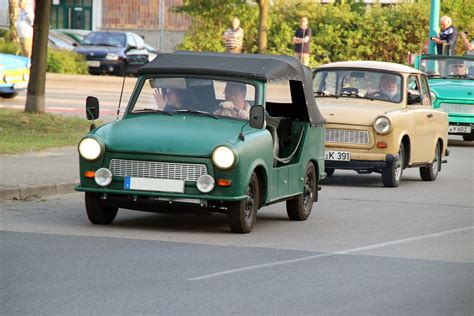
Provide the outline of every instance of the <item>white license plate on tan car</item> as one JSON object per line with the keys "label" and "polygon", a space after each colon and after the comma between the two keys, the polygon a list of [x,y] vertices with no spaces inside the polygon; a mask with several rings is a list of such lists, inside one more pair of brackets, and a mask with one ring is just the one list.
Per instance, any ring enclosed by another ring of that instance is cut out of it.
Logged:
{"label": "white license plate on tan car", "polygon": [[469,126],[460,126],[453,125],[449,126],[448,132],[453,133],[471,133],[471,127]]}
{"label": "white license plate on tan car", "polygon": [[349,153],[351,152],[337,151],[325,151],[325,160],[340,161],[350,161],[351,154]]}

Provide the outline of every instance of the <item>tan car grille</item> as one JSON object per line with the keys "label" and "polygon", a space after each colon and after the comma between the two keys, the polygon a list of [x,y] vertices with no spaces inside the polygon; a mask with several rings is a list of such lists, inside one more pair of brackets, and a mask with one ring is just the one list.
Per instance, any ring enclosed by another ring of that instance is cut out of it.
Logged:
{"label": "tan car grille", "polygon": [[368,131],[351,130],[331,129],[326,129],[326,139],[325,137],[326,142],[342,143],[347,144],[356,144],[365,145],[369,144],[369,135]]}
{"label": "tan car grille", "polygon": [[114,176],[127,176],[145,178],[172,179],[179,180],[196,181],[198,177],[204,174],[207,174],[207,169],[206,165],[202,164],[169,163],[165,162],[145,161],[130,160],[116,159],[112,159],[109,164],[109,168],[113,175]]}
{"label": "tan car grille", "polygon": [[471,114],[474,114],[474,104],[466,104],[446,103],[440,103],[440,108],[444,109],[446,112],[451,113]]}

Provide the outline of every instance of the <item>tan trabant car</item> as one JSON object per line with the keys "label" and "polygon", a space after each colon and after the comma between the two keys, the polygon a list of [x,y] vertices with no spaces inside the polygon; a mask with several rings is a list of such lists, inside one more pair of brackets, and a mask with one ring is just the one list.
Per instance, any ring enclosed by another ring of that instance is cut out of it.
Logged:
{"label": "tan trabant car", "polygon": [[314,70],[313,88],[318,106],[327,121],[326,131],[325,168],[327,175],[331,176],[336,168],[354,170],[361,174],[374,172],[381,173],[384,187],[397,187],[401,181],[403,170],[408,167],[419,167],[422,180],[427,181],[435,180],[447,154],[448,116],[445,112],[432,108],[432,99],[427,79],[425,74],[411,67],[392,63],[368,61],[351,61],[326,64]]}

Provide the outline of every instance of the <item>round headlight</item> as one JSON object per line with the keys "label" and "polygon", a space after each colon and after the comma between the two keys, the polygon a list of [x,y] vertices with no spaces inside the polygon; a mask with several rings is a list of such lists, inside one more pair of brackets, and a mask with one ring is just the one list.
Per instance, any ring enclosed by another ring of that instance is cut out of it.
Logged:
{"label": "round headlight", "polygon": [[79,147],[79,152],[81,156],[85,159],[90,160],[94,160],[98,158],[102,153],[102,149],[101,145],[96,139],[90,138],[85,138],[80,142]]}
{"label": "round headlight", "polygon": [[206,175],[201,175],[197,180],[196,185],[199,191],[203,193],[207,193],[213,190],[215,183],[215,182],[212,176],[205,174]]}
{"label": "round headlight", "polygon": [[94,178],[96,183],[101,186],[105,186],[109,185],[112,181],[112,174],[110,170],[106,168],[100,168],[95,172],[95,176]]}
{"label": "round headlight", "polygon": [[375,131],[380,134],[386,134],[390,132],[392,127],[392,123],[391,123],[390,119],[384,116],[380,116],[375,120],[374,127]]}
{"label": "round headlight", "polygon": [[223,169],[227,169],[231,167],[234,163],[235,159],[234,153],[228,147],[220,146],[215,149],[212,155],[212,159],[214,163],[218,168]]}

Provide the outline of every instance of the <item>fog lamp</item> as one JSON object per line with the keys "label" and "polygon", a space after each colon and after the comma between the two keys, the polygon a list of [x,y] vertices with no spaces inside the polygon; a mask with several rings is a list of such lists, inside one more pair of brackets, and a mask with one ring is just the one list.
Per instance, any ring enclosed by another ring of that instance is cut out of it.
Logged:
{"label": "fog lamp", "polygon": [[95,176],[94,178],[96,183],[101,186],[105,186],[109,185],[112,181],[112,174],[110,170],[106,168],[100,168],[95,172]]}
{"label": "fog lamp", "polygon": [[212,176],[205,174],[206,175],[201,175],[197,180],[196,185],[199,191],[203,193],[207,193],[213,190],[215,183],[215,182]]}

